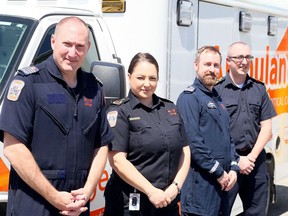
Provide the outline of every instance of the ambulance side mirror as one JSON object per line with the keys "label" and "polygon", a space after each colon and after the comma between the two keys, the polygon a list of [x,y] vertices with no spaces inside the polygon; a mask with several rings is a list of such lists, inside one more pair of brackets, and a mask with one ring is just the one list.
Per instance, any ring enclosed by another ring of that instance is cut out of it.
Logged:
{"label": "ambulance side mirror", "polygon": [[90,72],[103,83],[103,88],[105,95],[106,102],[106,106],[110,106],[108,105],[113,101],[117,99],[120,99],[126,96],[126,92],[125,73],[124,67],[122,64],[116,63],[107,62],[99,61],[95,61],[91,63],[91,67]]}

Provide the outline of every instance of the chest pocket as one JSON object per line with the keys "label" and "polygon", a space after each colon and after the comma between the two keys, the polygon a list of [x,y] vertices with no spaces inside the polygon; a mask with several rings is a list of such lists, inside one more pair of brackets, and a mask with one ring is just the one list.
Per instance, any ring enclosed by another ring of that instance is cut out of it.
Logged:
{"label": "chest pocket", "polygon": [[[57,110],[59,109],[56,109],[46,104],[47,105],[41,104],[39,104],[40,110],[43,110],[37,113],[39,113],[39,114],[36,119],[37,120],[38,119],[41,123],[41,121],[47,123],[46,128],[50,128],[51,129],[55,127],[56,124],[64,134],[67,135],[70,129],[69,125],[71,125],[68,119],[70,118],[66,115],[69,115],[70,112],[67,112],[67,111],[61,114]],[[71,122],[71,117],[70,120]]]}
{"label": "chest pocket", "polygon": [[181,126],[182,125],[178,116],[173,117],[167,118],[167,120],[170,124],[172,126]]}
{"label": "chest pocket", "polygon": [[234,98],[229,98],[229,102],[227,102],[226,101],[225,106],[229,114],[231,119],[237,118],[236,117],[236,115],[238,107],[238,98],[236,97]]}
{"label": "chest pocket", "polygon": [[203,119],[202,124],[206,124],[210,122],[211,120],[211,116],[217,123],[219,120],[219,111],[216,102],[210,103],[212,102],[206,102],[202,104],[202,110],[201,114],[202,116],[201,118]]}
{"label": "chest pocket", "polygon": [[100,115],[101,117],[100,109],[100,105],[98,104],[99,105],[95,105],[96,109],[91,109],[91,111],[86,114],[82,114],[84,115],[83,120],[84,123],[83,124],[82,129],[84,133],[85,134],[86,134],[92,129],[98,130],[98,129],[100,125],[98,124],[96,124],[99,117]]}
{"label": "chest pocket", "polygon": [[138,119],[136,118],[130,117],[132,118],[127,119],[129,120],[129,127],[130,131],[135,132],[140,132],[148,128],[151,128],[150,124],[147,121]]}
{"label": "chest pocket", "polygon": [[143,120],[130,118],[129,121],[129,128],[130,134],[129,139],[130,137],[129,145],[129,149],[132,150],[138,151],[142,151],[143,144],[147,137],[151,136],[151,126],[148,121]]}
{"label": "chest pocket", "polygon": [[[179,116],[174,116],[167,119],[167,120],[170,125],[170,126],[167,132],[167,136],[168,136],[170,141],[176,145],[172,145],[169,147],[173,148],[173,151],[176,155],[177,153],[177,149],[178,151],[180,150],[180,155],[182,151],[182,145],[184,141],[183,138],[181,128],[182,124],[180,120]],[[176,144],[178,143],[179,145]],[[179,147],[180,145],[180,148]],[[178,153],[179,155],[179,152]]]}
{"label": "chest pocket", "polygon": [[255,119],[253,119],[258,121],[260,119],[261,107],[261,98],[260,96],[255,94],[256,95],[249,95],[248,97],[248,101],[249,111],[251,114],[252,117],[253,115]]}

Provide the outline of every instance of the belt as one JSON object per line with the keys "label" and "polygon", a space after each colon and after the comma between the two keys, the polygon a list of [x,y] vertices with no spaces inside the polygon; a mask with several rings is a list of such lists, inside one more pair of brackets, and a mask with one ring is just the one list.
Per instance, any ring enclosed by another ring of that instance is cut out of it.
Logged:
{"label": "belt", "polygon": [[237,153],[242,156],[248,155],[252,150],[252,148],[248,146],[245,147],[241,149],[236,149]]}
{"label": "belt", "polygon": [[45,177],[49,179],[86,179],[88,174],[88,171],[86,170],[79,171],[75,171],[57,170],[41,170]]}

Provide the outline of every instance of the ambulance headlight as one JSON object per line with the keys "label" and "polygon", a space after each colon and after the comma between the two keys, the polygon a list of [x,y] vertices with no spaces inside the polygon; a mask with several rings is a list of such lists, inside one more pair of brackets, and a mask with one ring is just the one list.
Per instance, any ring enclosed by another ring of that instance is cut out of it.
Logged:
{"label": "ambulance headlight", "polygon": [[273,36],[277,34],[277,25],[278,27],[277,18],[274,16],[268,16],[268,31],[267,33],[269,36]]}
{"label": "ambulance headlight", "polygon": [[189,0],[178,0],[177,5],[177,24],[181,26],[190,26],[192,23],[193,3]]}
{"label": "ambulance headlight", "polygon": [[251,30],[252,24],[252,18],[251,14],[243,11],[241,11],[239,15],[239,31],[244,32],[249,32]]}

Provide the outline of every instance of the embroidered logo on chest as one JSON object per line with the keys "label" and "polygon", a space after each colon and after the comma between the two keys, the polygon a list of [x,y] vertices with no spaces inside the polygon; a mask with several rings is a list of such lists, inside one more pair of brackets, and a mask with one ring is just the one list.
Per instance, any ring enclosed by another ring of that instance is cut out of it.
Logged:
{"label": "embroidered logo on chest", "polygon": [[88,98],[84,97],[84,105],[90,107],[92,107],[93,103],[93,100]]}
{"label": "embroidered logo on chest", "polygon": [[214,102],[209,101],[207,104],[207,107],[210,109],[216,109],[217,107]]}

